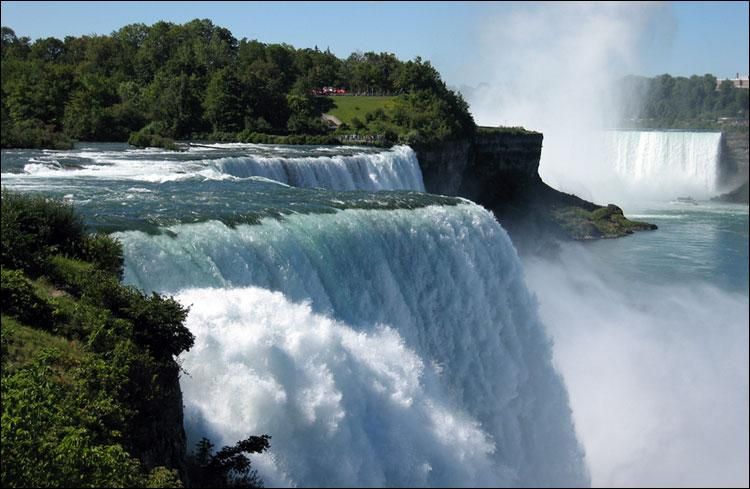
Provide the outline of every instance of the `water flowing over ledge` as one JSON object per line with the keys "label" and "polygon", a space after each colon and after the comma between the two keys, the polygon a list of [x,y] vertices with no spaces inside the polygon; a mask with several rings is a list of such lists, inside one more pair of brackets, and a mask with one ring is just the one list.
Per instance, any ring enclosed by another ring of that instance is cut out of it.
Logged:
{"label": "water flowing over ledge", "polygon": [[550,345],[537,315],[537,306],[524,285],[520,261],[506,233],[487,210],[466,202],[458,205],[386,210],[347,209],[330,214],[291,214],[282,221],[265,219],[260,225],[228,227],[218,221],[170,226],[170,234],[150,235],[136,231],[118,233],[126,255],[126,280],[146,290],[168,291],[193,308],[187,323],[197,338],[196,347],[181,359],[190,375],[183,378],[188,432],[193,439],[207,434],[220,445],[250,431],[273,434],[273,453],[257,457],[256,464],[268,485],[383,486],[485,486],[588,485],[588,477],[574,429],[564,385],[552,366]]}
{"label": "water flowing over ledge", "polygon": [[608,161],[612,161],[615,172],[632,191],[641,194],[649,194],[667,199],[688,195],[698,198],[706,198],[716,194],[719,172],[721,132],[637,131],[610,131],[605,134]]}
{"label": "water flowing over ledge", "polygon": [[424,191],[421,171],[414,151],[409,146],[396,146],[387,150],[355,147],[296,147],[261,145],[218,145],[193,148],[187,152],[177,152],[154,149],[142,150],[129,149],[126,145],[96,144],[72,151],[16,150],[3,153],[3,180],[11,185],[40,185],[46,182],[65,180],[129,181],[134,182],[161,183],[180,181],[234,180],[252,178],[262,178],[297,187],[317,187],[340,191],[351,190],[407,190]]}

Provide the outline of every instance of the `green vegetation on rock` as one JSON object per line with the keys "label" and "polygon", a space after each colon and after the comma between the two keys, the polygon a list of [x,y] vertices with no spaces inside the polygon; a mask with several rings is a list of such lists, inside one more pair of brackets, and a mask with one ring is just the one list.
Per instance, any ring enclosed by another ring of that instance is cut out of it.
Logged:
{"label": "green vegetation on rock", "polygon": [[476,131],[478,135],[504,134],[511,135],[522,135],[541,134],[537,131],[529,130],[523,127],[519,126],[499,126],[495,127],[485,126],[478,126]]}
{"label": "green vegetation on rock", "polygon": [[[193,335],[182,325],[188,311],[172,298],[146,294],[120,283],[122,255],[119,243],[107,235],[88,235],[70,205],[3,191],[0,260],[2,279],[2,324],[0,328],[2,353],[2,407],[1,482],[3,487],[181,487],[186,468],[182,422],[182,402],[178,381],[180,368],[174,357],[193,346]],[[238,459],[239,467],[249,468],[249,462]],[[162,445],[170,448],[160,451],[153,447]]]}
{"label": "green vegetation on rock", "polygon": [[622,209],[610,203],[607,207],[599,207],[593,210],[588,210],[582,207],[568,206],[559,207],[552,210],[553,219],[572,239],[581,240],[621,237],[639,230],[651,230],[656,229],[656,225],[627,219],[624,215]]}

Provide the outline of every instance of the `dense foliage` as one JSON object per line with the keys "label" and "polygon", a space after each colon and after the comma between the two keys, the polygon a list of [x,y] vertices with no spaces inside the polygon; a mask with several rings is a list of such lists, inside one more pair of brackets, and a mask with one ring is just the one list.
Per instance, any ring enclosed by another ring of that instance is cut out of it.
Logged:
{"label": "dense foliage", "polygon": [[622,106],[623,123],[636,127],[659,128],[680,128],[715,129],[722,118],[747,120],[750,102],[748,89],[735,88],[730,81],[726,80],[717,85],[717,78],[711,75],[684,77],[674,77],[667,74],[652,78],[630,76],[623,79],[616,87],[616,97],[624,102]]}
{"label": "dense foliage", "polygon": [[[165,424],[179,425],[180,419],[165,420],[166,406],[176,406],[178,413],[182,410],[177,383],[180,370],[174,357],[192,347],[194,338],[183,324],[188,311],[172,298],[146,294],[120,283],[123,263],[120,243],[106,235],[89,235],[71,207],[64,203],[2,191],[0,265],[2,277],[2,461],[1,482],[3,487],[181,487],[179,453],[168,460],[153,454],[153,444],[166,441]],[[231,454],[250,477],[250,467],[236,450]],[[211,464],[211,477],[217,477]]]}
{"label": "dense foliage", "polygon": [[36,39],[17,36],[11,28],[2,27],[2,147],[62,146],[66,140],[107,141],[127,141],[132,133],[131,144],[169,144],[171,139],[211,139],[212,134],[275,134],[325,134],[327,128],[319,116],[333,105],[330,98],[313,96],[313,90],[326,86],[342,87],[351,93],[399,95],[399,109],[370,128],[370,132],[389,129],[412,138],[428,140],[462,136],[474,128],[464,100],[445,86],[435,68],[418,58],[404,63],[390,53],[356,53],[341,60],[327,50],[295,48],[286,44],[265,44],[256,40],[236,39],[227,29],[213,25],[210,20],[194,20],[182,25],[165,22],[127,25],[108,36],[90,36]]}
{"label": "dense foliage", "polygon": [[270,436],[265,435],[261,436],[253,436],[239,442],[235,446],[222,448],[218,453],[213,453],[213,445],[208,439],[204,438],[197,443],[195,452],[188,458],[188,474],[192,487],[206,488],[245,487],[263,487],[263,484],[256,471],[252,469],[251,462],[245,453],[264,453],[270,446]]}

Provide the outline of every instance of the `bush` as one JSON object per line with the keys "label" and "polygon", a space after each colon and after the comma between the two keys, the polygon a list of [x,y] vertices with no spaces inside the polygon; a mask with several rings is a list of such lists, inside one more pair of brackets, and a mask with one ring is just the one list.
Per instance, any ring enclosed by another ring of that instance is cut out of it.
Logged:
{"label": "bush", "polygon": [[[190,349],[194,342],[194,337],[183,323],[189,311],[173,298],[165,298],[155,293],[147,297],[133,287],[121,285],[113,275],[97,270],[92,264],[56,255],[50,261],[49,275],[53,283],[90,304],[105,308],[117,317],[127,320],[133,324],[134,339],[139,344],[147,347],[156,358],[167,358]],[[74,330],[78,331],[88,322],[94,325],[102,323],[106,318],[81,308],[74,311],[67,311]]]}
{"label": "bush", "polygon": [[[118,433],[102,430],[103,420],[122,419],[122,414],[111,393],[97,387],[91,392],[92,384],[79,376],[88,372],[84,367],[69,369],[63,381],[58,368],[60,353],[53,350],[44,350],[33,365],[2,377],[3,408],[2,417],[2,466],[1,481],[3,487],[114,487],[139,486],[143,484],[139,462],[128,454],[121,444],[117,443]],[[107,367],[105,362],[99,362],[99,370]]]}
{"label": "bush", "polygon": [[85,236],[83,243],[82,257],[86,260],[94,263],[99,269],[114,274],[118,279],[122,278],[124,264],[124,260],[122,254],[122,247],[121,243],[111,236],[101,233]]}
{"label": "bush", "polygon": [[263,487],[263,482],[251,466],[251,462],[245,453],[264,453],[270,446],[270,435],[252,436],[239,442],[234,446],[225,446],[216,454],[211,453],[214,445],[206,438],[202,438],[196,445],[196,450],[188,459],[188,475],[192,487],[205,488],[248,487],[246,488]]}
{"label": "bush", "polygon": [[178,150],[177,146],[172,138],[163,136],[167,131],[166,124],[159,122],[152,122],[140,130],[129,135],[128,142],[130,145],[142,148],[147,147],[157,147],[172,150]]}
{"label": "bush", "polygon": [[128,308],[124,311],[127,319],[133,323],[136,343],[147,346],[155,358],[164,358],[172,355],[176,356],[184,351],[188,351],[194,345],[194,336],[183,324],[189,310],[172,298],[166,298],[154,293],[149,298],[137,293],[132,296],[132,301]]}
{"label": "bush", "polygon": [[91,289],[92,286],[97,286],[100,281],[100,279],[93,265],[89,263],[59,255],[56,255],[49,258],[49,266],[47,270],[47,275],[54,284],[67,292],[79,297]]}
{"label": "bush", "polygon": [[[37,148],[70,149],[73,147],[73,142],[63,134],[54,130],[54,126],[50,125],[46,125],[41,121],[37,119],[28,119],[12,124],[8,123],[9,127],[3,133],[2,148]],[[3,127],[7,123],[3,120]]]}
{"label": "bush", "polygon": [[3,313],[15,317],[23,323],[43,329],[50,329],[53,324],[52,308],[48,302],[38,296],[29,280],[18,270],[8,270],[4,268],[0,271],[2,280],[0,301]]}
{"label": "bush", "polygon": [[0,264],[4,267],[23,270],[32,276],[37,276],[44,270],[47,258],[51,255],[57,253],[74,256],[80,253],[85,234],[83,222],[74,212],[72,206],[59,201],[50,200],[40,197],[19,194],[3,190],[1,211]]}
{"label": "bush", "polygon": [[178,148],[174,140],[173,139],[153,134],[145,134],[139,131],[139,132],[132,133],[128,139],[128,143],[133,146],[141,148],[152,147],[162,148],[170,150],[177,150]]}
{"label": "bush", "polygon": [[171,470],[161,466],[154,468],[149,474],[145,486],[147,488],[182,488],[183,486],[178,474],[177,470],[171,469]]}

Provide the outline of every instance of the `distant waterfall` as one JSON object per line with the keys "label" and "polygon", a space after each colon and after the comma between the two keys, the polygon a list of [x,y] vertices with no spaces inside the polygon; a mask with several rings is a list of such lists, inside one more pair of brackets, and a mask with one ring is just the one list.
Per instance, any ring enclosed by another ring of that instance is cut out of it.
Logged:
{"label": "distant waterfall", "polygon": [[576,439],[565,387],[552,365],[551,345],[538,318],[536,302],[526,289],[520,262],[508,235],[488,211],[470,202],[452,206],[430,206],[418,209],[374,210],[349,209],[330,214],[294,214],[253,225],[230,227],[216,221],[169,226],[167,234],[151,235],[137,231],[118,232],[126,259],[126,281],[143,289],[172,293],[191,309],[187,324],[196,337],[195,347],[180,358],[188,375],[182,376],[187,428],[192,443],[207,435],[217,445],[231,444],[248,434],[272,434],[272,450],[253,459],[267,486],[366,486],[569,487],[589,484],[582,451]]}
{"label": "distant waterfall", "polygon": [[606,133],[607,159],[624,185],[634,192],[667,198],[690,195],[699,198],[710,197],[716,190],[719,166],[721,133],[703,132],[641,131],[611,131]]}
{"label": "distant waterfall", "polygon": [[397,146],[389,150],[376,153],[365,153],[350,155],[294,157],[296,158],[252,156],[229,157],[212,161],[213,166],[221,173],[237,177],[260,176],[298,187],[319,187],[334,190],[413,190],[424,191],[421,171],[414,151],[409,146]]}

